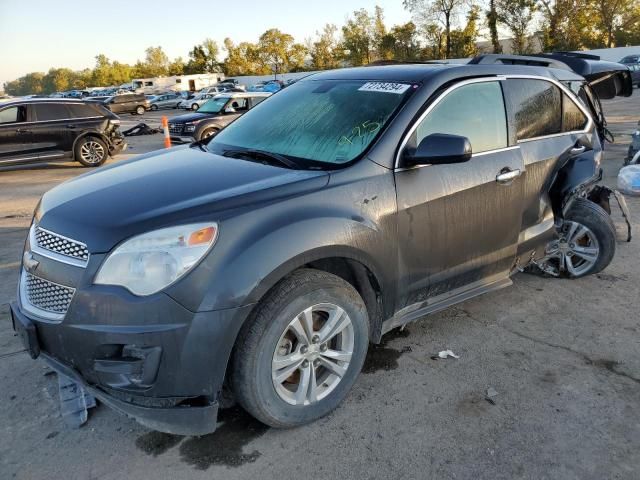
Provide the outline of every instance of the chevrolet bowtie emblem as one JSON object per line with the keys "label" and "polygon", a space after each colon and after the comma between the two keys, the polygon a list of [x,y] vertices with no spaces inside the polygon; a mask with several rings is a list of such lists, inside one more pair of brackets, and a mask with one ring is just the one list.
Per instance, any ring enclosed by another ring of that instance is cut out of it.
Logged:
{"label": "chevrolet bowtie emblem", "polygon": [[26,271],[30,273],[34,273],[40,263],[38,261],[34,259],[34,258],[30,251],[26,251],[23,256],[23,265]]}

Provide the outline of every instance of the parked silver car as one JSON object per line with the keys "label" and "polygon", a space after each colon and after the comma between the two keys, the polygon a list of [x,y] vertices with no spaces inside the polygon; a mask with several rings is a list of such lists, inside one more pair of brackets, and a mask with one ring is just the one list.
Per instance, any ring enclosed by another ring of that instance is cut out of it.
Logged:
{"label": "parked silver car", "polygon": [[190,99],[181,101],[177,108],[182,108],[195,111],[201,106],[216,95],[216,93],[207,93],[205,94],[199,94],[194,97]]}
{"label": "parked silver car", "polygon": [[171,93],[172,94],[163,94],[155,96],[153,99],[150,99],[150,109],[154,111],[159,109],[166,108],[172,108],[176,109],[181,101],[184,99],[179,95]]}

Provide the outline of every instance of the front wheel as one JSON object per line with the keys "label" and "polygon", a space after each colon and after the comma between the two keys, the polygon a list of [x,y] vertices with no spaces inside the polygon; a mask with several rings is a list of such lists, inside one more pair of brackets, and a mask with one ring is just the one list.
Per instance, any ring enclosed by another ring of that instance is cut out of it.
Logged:
{"label": "front wheel", "polygon": [[145,112],[145,108],[142,106],[137,106],[136,109],[136,114],[139,115],[143,115]]}
{"label": "front wheel", "polygon": [[192,104],[191,108],[193,111],[197,111],[199,109],[199,105],[197,103],[193,103],[195,104]]}
{"label": "front wheel", "polygon": [[200,140],[204,140],[217,134],[220,130],[217,128],[206,128],[202,133],[200,137]]}
{"label": "front wheel", "polygon": [[558,233],[558,239],[548,243],[545,262],[559,273],[572,278],[578,278],[599,272],[606,268],[614,257],[616,246],[616,234],[615,227],[609,215],[598,205],[588,200],[580,198],[571,206]]}
{"label": "front wheel", "polygon": [[302,269],[293,273],[276,286],[259,305],[239,335],[239,342],[235,347],[232,362],[231,384],[238,401],[250,414],[267,425],[283,428],[305,424],[320,418],[335,409],[347,395],[362,368],[368,347],[369,323],[365,305],[357,291],[348,283],[335,275],[313,269]]}

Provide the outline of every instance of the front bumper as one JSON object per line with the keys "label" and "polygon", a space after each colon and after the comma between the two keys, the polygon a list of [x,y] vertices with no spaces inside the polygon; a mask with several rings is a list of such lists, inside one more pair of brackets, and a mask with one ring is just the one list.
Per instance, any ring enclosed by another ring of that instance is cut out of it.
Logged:
{"label": "front bumper", "polygon": [[191,136],[170,134],[170,139],[172,144],[185,144],[190,143],[188,144],[195,142],[196,140],[195,138]]}
{"label": "front bumper", "polygon": [[240,326],[250,310],[250,306],[210,312],[195,313],[188,311],[164,294],[141,299],[113,287],[90,293],[78,291],[68,312],[61,322],[44,321],[28,314],[17,301],[10,305],[14,328],[21,336],[32,357],[41,357],[55,370],[82,384],[90,393],[110,407],[155,430],[182,435],[201,435],[215,431],[219,398],[229,357]]}

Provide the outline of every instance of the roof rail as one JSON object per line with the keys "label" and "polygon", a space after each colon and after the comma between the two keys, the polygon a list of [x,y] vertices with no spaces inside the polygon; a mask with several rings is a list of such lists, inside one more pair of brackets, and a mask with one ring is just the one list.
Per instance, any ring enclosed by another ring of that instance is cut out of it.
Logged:
{"label": "roof rail", "polygon": [[592,60],[601,60],[601,57],[597,55],[589,54],[580,52],[564,51],[555,51],[551,54],[554,55],[559,55],[572,57],[585,59]]}
{"label": "roof rail", "polygon": [[567,70],[572,70],[569,66],[561,61],[551,58],[532,56],[497,54],[483,54],[470,59],[469,64],[494,64],[517,65],[532,66],[552,68]]}

